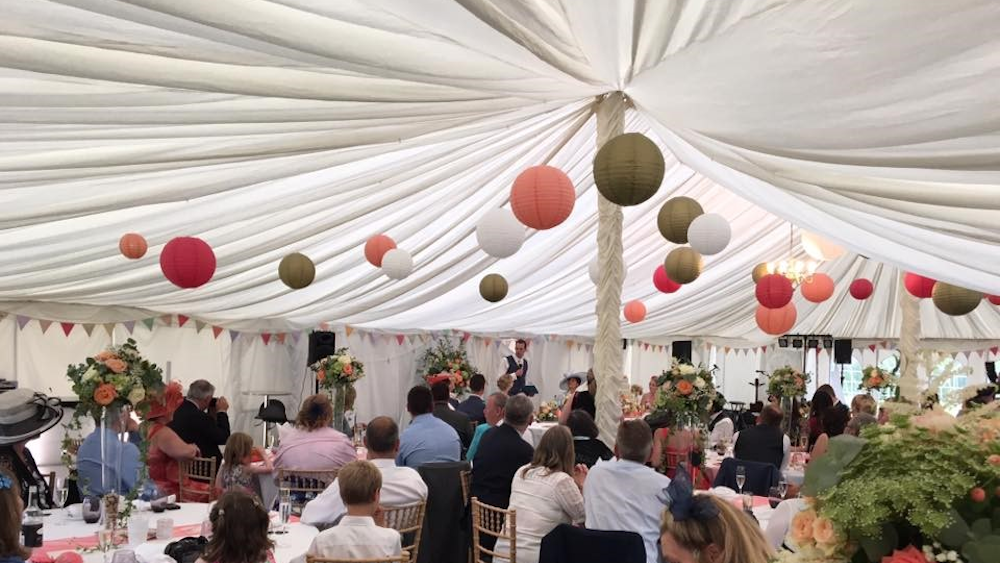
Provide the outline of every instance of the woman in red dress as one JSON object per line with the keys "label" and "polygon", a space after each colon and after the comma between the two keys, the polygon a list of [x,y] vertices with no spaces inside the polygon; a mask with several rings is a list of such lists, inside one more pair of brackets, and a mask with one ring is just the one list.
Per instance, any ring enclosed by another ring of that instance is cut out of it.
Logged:
{"label": "woman in red dress", "polygon": [[148,449],[147,463],[149,475],[156,485],[162,495],[179,495],[179,461],[193,459],[199,454],[197,446],[183,441],[168,425],[172,421],[173,413],[184,400],[180,385],[176,382],[171,382],[159,396],[150,400],[150,409],[146,416]]}

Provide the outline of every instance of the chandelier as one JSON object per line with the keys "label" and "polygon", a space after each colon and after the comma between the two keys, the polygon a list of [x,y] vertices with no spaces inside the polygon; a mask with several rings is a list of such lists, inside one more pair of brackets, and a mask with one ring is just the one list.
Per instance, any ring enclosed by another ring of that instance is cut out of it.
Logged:
{"label": "chandelier", "polygon": [[810,260],[801,260],[793,258],[794,254],[794,226],[789,222],[789,244],[788,259],[775,262],[770,262],[766,263],[766,269],[768,274],[778,274],[790,280],[794,286],[810,281],[815,273],[819,265],[818,261]]}

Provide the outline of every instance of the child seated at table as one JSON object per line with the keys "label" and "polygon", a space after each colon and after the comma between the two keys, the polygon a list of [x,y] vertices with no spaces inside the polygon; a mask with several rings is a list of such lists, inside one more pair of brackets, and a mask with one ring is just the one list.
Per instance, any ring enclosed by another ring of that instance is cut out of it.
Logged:
{"label": "child seated at table", "polygon": [[320,533],[309,548],[307,554],[315,557],[339,559],[371,559],[397,556],[402,553],[400,533],[395,530],[381,527],[382,514],[379,506],[382,483],[381,473],[375,465],[367,461],[354,461],[343,466],[338,474],[339,491],[348,513],[340,519],[339,524]]}
{"label": "child seated at table", "polygon": [[257,498],[240,491],[231,491],[223,494],[212,509],[209,516],[212,527],[212,536],[197,563],[274,563],[273,549],[275,544],[268,536],[269,518],[268,513]]}
{"label": "child seated at table", "polygon": [[17,480],[6,470],[0,470],[0,523],[0,563],[23,563],[31,556],[31,551],[23,546],[20,541],[23,505],[20,495],[20,488]]}
{"label": "child seated at table", "polygon": [[[253,445],[253,439],[248,434],[237,432],[231,434],[226,443],[222,465],[219,470],[216,480],[216,488],[226,492],[234,490],[257,496],[258,501],[261,497],[260,484],[257,474],[269,474],[273,472],[273,466],[269,456],[264,452]],[[260,464],[256,464],[252,461],[255,456],[263,460]]]}

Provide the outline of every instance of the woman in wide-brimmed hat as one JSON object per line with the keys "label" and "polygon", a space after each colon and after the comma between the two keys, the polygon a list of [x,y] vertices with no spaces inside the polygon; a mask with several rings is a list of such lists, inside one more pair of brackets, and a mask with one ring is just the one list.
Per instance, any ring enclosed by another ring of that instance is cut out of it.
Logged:
{"label": "woman in wide-brimmed hat", "polygon": [[30,389],[22,388],[0,393],[0,467],[7,467],[19,483],[19,487],[23,500],[27,503],[29,487],[36,487],[39,492],[39,503],[44,509],[53,507],[51,492],[46,480],[39,470],[30,452],[26,447],[27,442],[37,437],[59,423],[63,415],[63,410],[57,399],[51,399]]}
{"label": "woman in wide-brimmed hat", "polygon": [[168,425],[172,420],[174,412],[184,400],[180,384],[175,381],[167,385],[163,391],[149,401],[150,408],[144,419],[148,422],[147,434],[148,446],[147,464],[149,476],[158,488],[161,495],[177,495],[179,491],[179,461],[192,459],[199,454],[197,446],[183,441]]}

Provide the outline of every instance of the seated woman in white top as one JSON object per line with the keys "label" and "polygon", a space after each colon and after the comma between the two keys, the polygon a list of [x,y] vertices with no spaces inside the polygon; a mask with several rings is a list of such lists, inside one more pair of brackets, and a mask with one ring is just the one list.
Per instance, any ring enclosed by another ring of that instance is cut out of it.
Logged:
{"label": "seated woman in white top", "polygon": [[[538,563],[541,539],[561,523],[581,524],[584,520],[585,512],[582,490],[587,472],[586,466],[574,464],[575,455],[572,435],[566,427],[559,425],[546,431],[535,450],[532,462],[518,469],[512,481],[509,509],[517,511],[517,560],[521,563]],[[494,548],[497,553],[510,553],[508,540],[500,539]]]}

